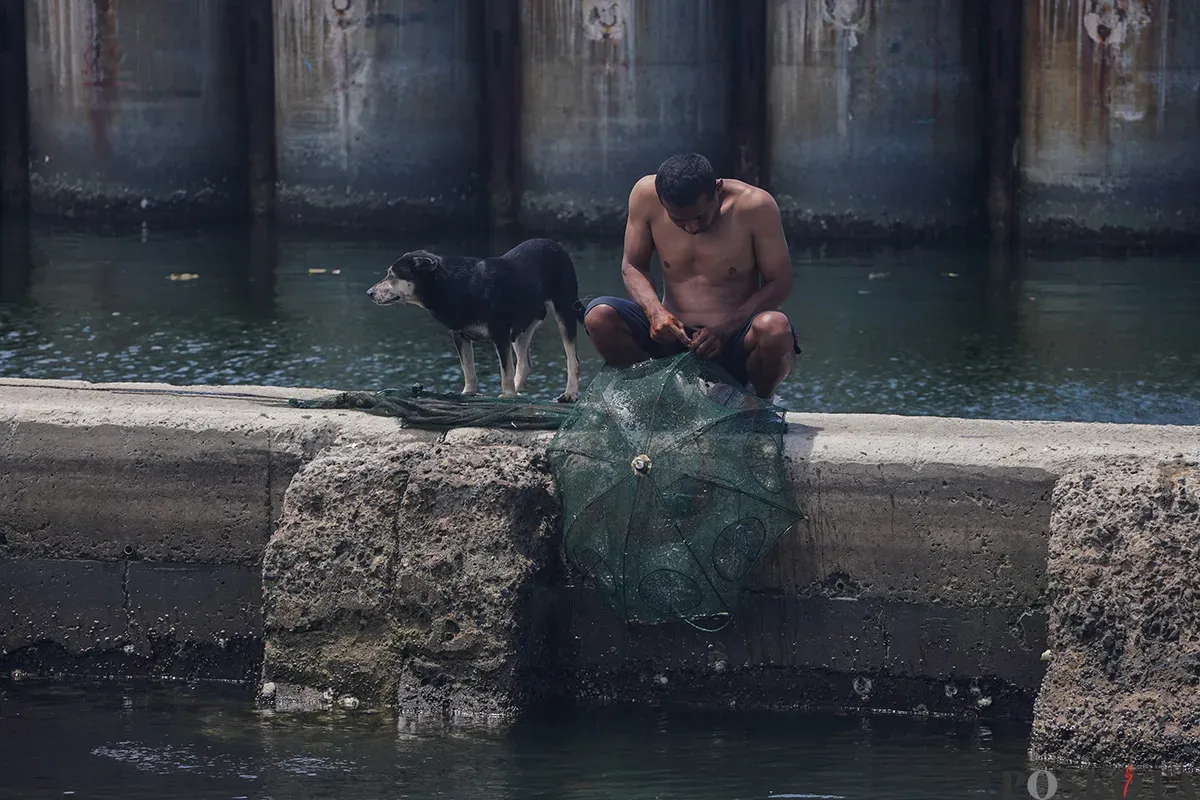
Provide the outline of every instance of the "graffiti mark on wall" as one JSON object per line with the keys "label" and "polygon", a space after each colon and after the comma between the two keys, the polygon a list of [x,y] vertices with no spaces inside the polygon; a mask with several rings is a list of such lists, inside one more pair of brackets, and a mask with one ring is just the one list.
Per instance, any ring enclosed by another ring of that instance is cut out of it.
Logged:
{"label": "graffiti mark on wall", "polygon": [[846,33],[850,50],[858,46],[859,35],[865,33],[870,24],[870,0],[820,0],[821,10],[821,17],[825,24],[835,29]]}
{"label": "graffiti mark on wall", "polygon": [[583,31],[586,38],[592,41],[621,40],[626,34],[626,21],[629,15],[628,0],[581,0]]}
{"label": "graffiti mark on wall", "polygon": [[340,153],[343,169],[351,169],[353,147],[360,134],[373,63],[370,49],[363,46],[362,35],[365,20],[350,0],[331,0],[332,15],[326,14],[325,60],[332,74],[330,88],[341,141]]}
{"label": "graffiti mark on wall", "polygon": [[1087,9],[1083,17],[1083,24],[1088,37],[1093,41],[1103,46],[1119,46],[1125,42],[1132,32],[1142,27],[1150,21],[1150,15],[1142,0],[1087,0]]}

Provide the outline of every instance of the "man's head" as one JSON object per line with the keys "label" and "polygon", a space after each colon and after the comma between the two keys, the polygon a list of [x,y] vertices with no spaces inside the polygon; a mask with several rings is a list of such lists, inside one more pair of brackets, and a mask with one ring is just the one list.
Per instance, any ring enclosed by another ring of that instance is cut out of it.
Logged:
{"label": "man's head", "polygon": [[721,180],[717,179],[710,163],[703,155],[693,153],[670,156],[658,169],[655,180],[656,191],[660,201],[671,219],[677,226],[691,234],[702,233],[711,226],[720,206],[720,196]]}

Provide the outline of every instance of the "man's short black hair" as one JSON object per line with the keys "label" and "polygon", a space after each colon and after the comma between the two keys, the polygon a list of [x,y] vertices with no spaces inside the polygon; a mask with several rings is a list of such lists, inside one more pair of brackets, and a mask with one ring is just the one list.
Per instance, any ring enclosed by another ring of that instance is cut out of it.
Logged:
{"label": "man's short black hair", "polygon": [[656,174],[655,187],[660,200],[677,207],[687,207],[698,201],[703,196],[712,196],[715,191],[716,177],[711,164],[704,156],[697,153],[687,153],[673,156],[665,160],[660,166]]}

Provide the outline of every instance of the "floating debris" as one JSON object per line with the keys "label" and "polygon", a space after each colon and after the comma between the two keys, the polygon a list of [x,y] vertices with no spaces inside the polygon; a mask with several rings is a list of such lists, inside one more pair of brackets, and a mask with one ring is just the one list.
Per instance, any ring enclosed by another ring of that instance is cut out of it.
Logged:
{"label": "floating debris", "polygon": [[884,279],[885,278],[890,277],[890,272],[873,272],[869,273],[868,278],[870,280]]}
{"label": "floating debris", "polygon": [[176,281],[186,281],[198,279],[200,276],[194,273],[173,273],[168,276],[169,280]]}
{"label": "floating debris", "polygon": [[328,271],[324,268],[309,268],[308,271],[309,274],[324,274]]}

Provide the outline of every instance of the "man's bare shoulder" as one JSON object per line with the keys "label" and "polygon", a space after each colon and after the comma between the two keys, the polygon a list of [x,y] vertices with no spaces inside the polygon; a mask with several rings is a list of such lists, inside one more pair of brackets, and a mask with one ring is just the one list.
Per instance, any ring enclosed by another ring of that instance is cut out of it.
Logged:
{"label": "man's bare shoulder", "polygon": [[631,201],[635,200],[644,201],[650,198],[657,199],[656,182],[656,177],[653,173],[642,177],[634,185],[630,195]]}
{"label": "man's bare shoulder", "polygon": [[732,179],[726,179],[722,183],[734,200],[736,210],[752,216],[769,216],[778,214],[778,206],[774,198],[768,191],[756,186]]}
{"label": "man's bare shoulder", "polygon": [[639,179],[634,185],[630,193],[628,205],[630,214],[648,218],[653,207],[652,203],[657,203],[657,192],[655,186],[655,175],[651,174]]}

